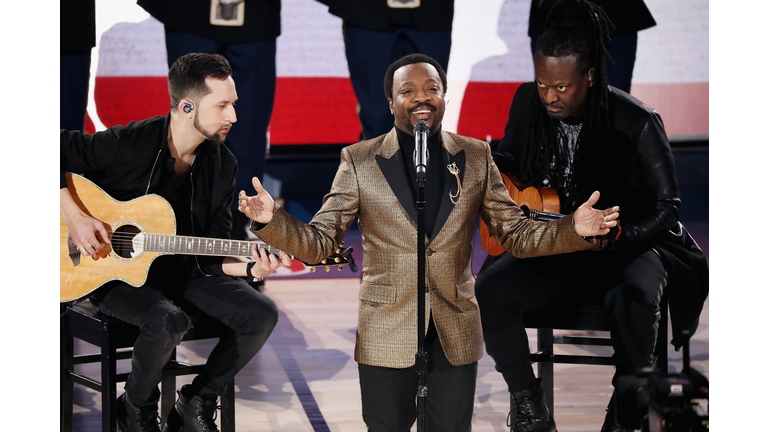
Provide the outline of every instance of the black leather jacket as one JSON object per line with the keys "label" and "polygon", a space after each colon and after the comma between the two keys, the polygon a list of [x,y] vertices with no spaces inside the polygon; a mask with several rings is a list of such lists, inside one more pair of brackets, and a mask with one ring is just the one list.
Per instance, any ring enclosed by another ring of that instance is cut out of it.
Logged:
{"label": "black leather jacket", "polygon": [[[60,188],[67,187],[65,173],[70,172],[81,174],[96,184],[117,201],[126,201],[154,192],[160,179],[160,171],[170,155],[167,138],[170,118],[170,114],[130,123],[126,126],[118,125],[92,135],[88,135],[75,131],[60,130]],[[218,145],[206,140],[199,146],[192,169],[191,232],[177,232],[177,234],[214,238],[229,238],[232,221],[230,206],[235,186],[236,159],[226,146]],[[190,256],[186,266],[197,275],[224,275],[221,266],[224,257],[202,256]],[[177,222],[177,228],[186,225]]]}
{"label": "black leather jacket", "polygon": [[[598,133],[586,133],[580,141],[578,162],[574,169],[576,175],[580,177],[580,188],[571,203],[566,202],[561,193],[561,212],[569,213],[586,200],[593,191],[600,190],[601,197],[597,204],[598,209],[616,205],[620,206],[620,219],[623,232],[619,243],[654,243],[653,239],[677,224],[681,204],[673,157],[661,118],[657,112],[637,99],[618,89],[610,87],[609,102],[609,123],[611,127]],[[520,179],[521,152],[528,141],[528,112],[532,109],[542,109],[535,83],[523,83],[512,100],[504,136],[494,154],[494,159],[501,172],[512,172]]]}
{"label": "black leather jacket", "polygon": [[[637,99],[618,89],[610,87],[608,129],[593,133],[585,133],[579,145],[580,156],[573,170],[588,173],[580,178],[580,189],[573,205],[584,203],[594,190],[599,190],[602,196],[595,207],[603,208],[620,205],[620,219],[623,232],[617,243],[617,249],[656,250],[667,272],[670,314],[673,332],[672,344],[678,349],[696,332],[700,312],[708,295],[708,266],[705,255],[678,220],[681,204],[673,157],[661,118],[657,112]],[[521,173],[521,150],[528,141],[528,116],[531,109],[542,109],[535,83],[525,83],[520,86],[512,102],[503,139],[494,153],[494,159],[501,172]],[[575,208],[561,208],[566,214]]]}

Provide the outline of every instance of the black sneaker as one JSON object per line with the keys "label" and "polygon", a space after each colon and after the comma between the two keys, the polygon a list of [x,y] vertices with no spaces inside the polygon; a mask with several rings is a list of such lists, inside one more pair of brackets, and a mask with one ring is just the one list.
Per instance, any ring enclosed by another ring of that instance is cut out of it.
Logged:
{"label": "black sneaker", "polygon": [[118,431],[125,432],[160,432],[159,421],[157,407],[151,408],[145,408],[133,407],[127,400],[124,393],[117,399],[116,408],[116,412]]}

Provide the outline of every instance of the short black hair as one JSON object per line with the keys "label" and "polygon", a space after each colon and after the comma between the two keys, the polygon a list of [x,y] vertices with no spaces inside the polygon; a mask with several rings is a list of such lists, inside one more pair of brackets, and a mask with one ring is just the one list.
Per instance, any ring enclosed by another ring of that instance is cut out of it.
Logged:
{"label": "short black hair", "polygon": [[182,98],[188,98],[198,101],[204,96],[211,92],[205,81],[207,77],[222,80],[232,76],[232,69],[227,59],[218,54],[196,53],[189,53],[177,59],[170,68],[168,75],[168,86],[172,109],[177,107]]}
{"label": "short black hair", "polygon": [[384,86],[385,96],[390,100],[393,96],[393,81],[394,73],[399,69],[404,66],[417,63],[427,63],[433,66],[437,71],[443,87],[443,93],[447,93],[447,76],[441,65],[435,60],[424,54],[417,53],[405,56],[391,64],[386,71],[384,79]]}

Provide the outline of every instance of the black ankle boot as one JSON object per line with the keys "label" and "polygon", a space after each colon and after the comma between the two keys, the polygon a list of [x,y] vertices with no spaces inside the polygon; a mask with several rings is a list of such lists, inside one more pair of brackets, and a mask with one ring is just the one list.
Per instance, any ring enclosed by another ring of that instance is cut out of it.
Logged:
{"label": "black ankle boot", "polygon": [[510,426],[510,432],[557,432],[555,421],[552,417],[544,399],[544,394],[541,380],[537,379],[537,385],[532,389],[511,393],[510,400],[511,411],[508,420],[508,426]]}
{"label": "black ankle boot", "polygon": [[174,408],[170,413],[163,429],[163,432],[218,432],[219,430],[215,424],[215,420],[217,412],[217,396],[213,395],[189,395],[185,390],[189,387],[186,385],[178,392],[179,398]]}
{"label": "black ankle boot", "polygon": [[158,421],[158,416],[157,407],[151,408],[141,408],[132,406],[127,400],[124,393],[117,399],[116,408],[116,412],[118,431],[125,432],[160,432]]}

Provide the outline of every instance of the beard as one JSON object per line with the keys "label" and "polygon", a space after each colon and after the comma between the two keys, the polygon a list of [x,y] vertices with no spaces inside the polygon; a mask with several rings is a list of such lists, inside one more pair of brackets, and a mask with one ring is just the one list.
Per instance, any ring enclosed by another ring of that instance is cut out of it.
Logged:
{"label": "beard", "polygon": [[200,123],[196,112],[193,121],[193,126],[208,140],[214,143],[219,145],[224,143],[227,137],[227,133],[220,133],[218,130],[212,133],[204,129]]}

